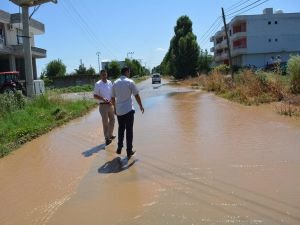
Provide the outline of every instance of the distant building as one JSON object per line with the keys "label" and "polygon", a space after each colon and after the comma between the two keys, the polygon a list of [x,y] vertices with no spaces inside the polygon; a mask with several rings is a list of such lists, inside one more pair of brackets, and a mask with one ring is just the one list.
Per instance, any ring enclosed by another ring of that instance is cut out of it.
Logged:
{"label": "distant building", "polygon": [[[285,13],[281,10],[277,10],[274,14],[272,8],[266,8],[261,15],[248,15],[236,16],[228,23],[228,30],[230,42],[232,59],[232,64],[236,66],[253,66],[262,68],[275,62],[287,62],[291,54],[300,54],[300,13]],[[214,59],[216,64],[228,64],[229,60],[228,53],[228,49],[224,26],[220,31],[216,32],[214,36],[211,37],[210,41],[214,43],[214,47],[210,49],[214,53]]]}
{"label": "distant building", "polygon": [[[22,14],[18,13],[14,14],[10,14],[0,9],[0,72],[10,71],[14,71],[16,70],[20,72],[21,78],[25,80],[25,68],[23,46],[23,41]],[[30,26],[29,28],[31,44],[32,48],[31,47],[32,53],[33,75],[34,79],[37,79],[36,59],[46,57],[46,51],[47,50],[35,47],[35,42],[34,35],[39,35],[45,33],[45,28],[43,24],[33,19],[30,19]]]}

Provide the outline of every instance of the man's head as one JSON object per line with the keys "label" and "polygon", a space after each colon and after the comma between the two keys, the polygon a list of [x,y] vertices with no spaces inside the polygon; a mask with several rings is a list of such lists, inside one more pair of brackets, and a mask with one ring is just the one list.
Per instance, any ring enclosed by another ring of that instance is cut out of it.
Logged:
{"label": "man's head", "polygon": [[102,70],[101,69],[100,74],[101,79],[102,79],[106,80],[108,75],[107,76],[107,71],[106,70]]}
{"label": "man's head", "polygon": [[123,67],[121,70],[121,74],[126,76],[129,77],[130,73],[130,69],[127,67]]}

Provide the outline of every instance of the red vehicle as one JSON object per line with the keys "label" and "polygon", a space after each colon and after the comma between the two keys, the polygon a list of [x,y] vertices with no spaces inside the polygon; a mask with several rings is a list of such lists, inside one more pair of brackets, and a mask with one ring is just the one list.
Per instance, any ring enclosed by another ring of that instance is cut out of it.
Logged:
{"label": "red vehicle", "polygon": [[0,93],[14,93],[19,90],[22,91],[23,94],[25,94],[25,89],[22,84],[22,83],[19,79],[19,72],[17,71],[11,71],[7,72],[0,72]]}

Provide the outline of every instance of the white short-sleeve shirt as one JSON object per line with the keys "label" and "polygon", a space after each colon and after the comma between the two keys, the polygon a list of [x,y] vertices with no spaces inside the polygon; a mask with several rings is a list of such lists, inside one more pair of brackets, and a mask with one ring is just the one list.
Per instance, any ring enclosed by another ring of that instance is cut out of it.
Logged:
{"label": "white short-sleeve shirt", "polygon": [[[94,95],[95,95],[108,99],[109,101],[111,100],[112,92],[112,86],[113,86],[111,81],[109,80],[106,81],[108,82],[102,82],[104,81],[100,80],[95,83],[94,91]],[[105,102],[102,100],[97,101],[100,103]]]}
{"label": "white short-sleeve shirt", "polygon": [[120,116],[125,114],[129,112],[134,109],[132,98],[132,95],[136,95],[140,93],[139,92],[133,80],[130,79],[125,76],[122,75],[121,77],[114,82],[112,89],[112,97],[116,97],[116,114]]}

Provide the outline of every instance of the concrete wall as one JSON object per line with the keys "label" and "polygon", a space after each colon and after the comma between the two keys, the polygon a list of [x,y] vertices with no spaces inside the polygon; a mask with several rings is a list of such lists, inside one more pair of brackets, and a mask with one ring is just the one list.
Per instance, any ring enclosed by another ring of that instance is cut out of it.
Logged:
{"label": "concrete wall", "polygon": [[100,79],[99,75],[74,75],[74,76],[56,77],[51,80],[53,80],[53,84],[51,84],[51,87],[60,88],[74,86],[89,84],[93,86],[94,86],[95,82],[96,82]]}

